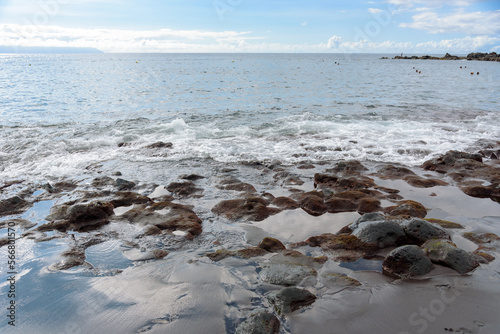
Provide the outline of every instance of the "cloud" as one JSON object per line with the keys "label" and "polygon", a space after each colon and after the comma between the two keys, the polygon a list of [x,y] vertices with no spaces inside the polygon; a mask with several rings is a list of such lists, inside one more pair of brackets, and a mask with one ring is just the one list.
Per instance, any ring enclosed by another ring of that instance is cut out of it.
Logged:
{"label": "cloud", "polygon": [[403,23],[398,26],[402,27],[418,29],[427,31],[434,34],[441,33],[463,33],[475,35],[494,35],[500,33],[500,10],[495,11],[483,12],[465,12],[461,11],[450,14],[441,15],[435,12],[429,11],[425,11],[412,17],[413,22],[409,23]]}
{"label": "cloud", "polygon": [[352,41],[345,41],[341,36],[334,36],[329,39],[325,46],[329,49],[335,52],[346,53],[359,53],[363,52],[382,53],[398,53],[402,51],[406,53],[443,53],[448,52],[463,53],[467,53],[485,49],[493,51],[499,48],[498,44],[500,41],[500,37],[481,36],[471,37],[469,36],[462,38],[433,41],[415,44],[411,42],[397,42],[393,41],[375,42],[366,40]]}
{"label": "cloud", "polygon": [[383,11],[383,10],[376,8],[368,8],[368,11],[373,14],[377,14]]}
{"label": "cloud", "polygon": [[255,36],[250,32],[224,31],[184,30],[163,29],[153,30],[83,29],[67,28],[56,26],[29,26],[13,24],[0,24],[0,46],[30,46],[95,48],[107,52],[291,52],[321,52],[356,53],[366,52],[379,53],[397,53],[401,52],[430,53],[458,52],[463,53],[486,50],[497,50],[500,38],[484,36],[468,37],[457,39],[432,41],[416,44],[409,42],[391,41],[375,42],[366,40],[350,41],[346,40],[340,36],[334,35],[327,42],[314,44],[295,44],[273,43],[266,42],[265,37]]}

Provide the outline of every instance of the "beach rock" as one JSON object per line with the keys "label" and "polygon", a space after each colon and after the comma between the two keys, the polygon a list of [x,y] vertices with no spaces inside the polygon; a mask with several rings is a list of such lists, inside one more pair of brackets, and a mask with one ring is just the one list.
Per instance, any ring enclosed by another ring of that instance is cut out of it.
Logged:
{"label": "beach rock", "polygon": [[201,193],[203,192],[203,189],[199,188],[196,187],[194,183],[190,181],[185,181],[187,182],[174,182],[169,184],[166,188],[167,190],[171,192],[176,196],[181,198],[198,197],[202,197]]}
{"label": "beach rock", "polygon": [[407,200],[408,201],[403,201],[396,203],[399,205],[389,207],[384,209],[384,212],[391,216],[407,216],[412,217],[423,218],[427,215],[427,211],[425,207],[421,204],[415,201]]}
{"label": "beach rock", "polygon": [[267,204],[265,200],[259,197],[248,197],[250,198],[242,199],[226,200],[222,201],[215,206],[212,210],[213,213],[223,216],[233,221],[238,220],[242,220],[261,221],[269,217],[272,212],[267,208]]}
{"label": "beach rock", "polygon": [[365,176],[347,177],[338,177],[337,175],[316,173],[314,176],[314,186],[320,189],[329,189],[333,191],[339,191],[354,190],[365,189],[376,186],[375,182],[370,178]]}
{"label": "beach rock", "polygon": [[148,197],[144,196],[134,192],[117,192],[114,197],[110,202],[114,207],[129,206],[135,204],[145,204],[150,203],[153,201]]}
{"label": "beach rock", "polygon": [[444,240],[432,239],[423,244],[422,248],[430,259],[435,263],[449,267],[455,270],[460,274],[464,274],[473,270],[479,266],[479,263],[473,255],[461,249],[457,248],[455,244],[448,240]]}
{"label": "beach rock", "polygon": [[359,222],[353,229],[352,236],[356,237],[363,242],[367,244],[376,246],[381,249],[386,247],[399,245],[406,240],[406,236],[402,227],[394,221],[388,220],[384,220],[382,221],[367,221]]}
{"label": "beach rock", "polygon": [[113,178],[106,176],[102,177],[95,178],[92,182],[92,186],[99,188],[109,186],[116,186],[116,182]]}
{"label": "beach rock", "polygon": [[69,207],[66,212],[66,218],[69,222],[69,228],[78,231],[87,231],[101,227],[109,222],[109,218],[113,213],[113,205],[108,202],[97,201],[84,204],[76,204]]}
{"label": "beach rock", "polygon": [[266,237],[259,243],[258,247],[263,249],[269,252],[278,252],[286,249],[286,248],[280,240],[274,239],[275,238]]}
{"label": "beach rock", "polygon": [[160,230],[177,231],[182,231],[187,232],[194,237],[202,233],[202,220],[188,207],[180,204],[169,202],[160,202],[154,204],[147,208],[140,208],[132,209],[123,214],[122,217],[132,223],[146,225],[156,225]]}
{"label": "beach rock", "polygon": [[496,243],[500,243],[500,237],[493,233],[485,233],[465,232],[467,233],[463,233],[464,238],[465,238],[479,245],[492,244]]}
{"label": "beach rock", "polygon": [[410,220],[405,221],[401,224],[407,237],[409,242],[417,245],[421,245],[428,240],[433,239],[451,239],[449,234],[444,230],[433,225],[433,224],[421,219],[415,218]]}
{"label": "beach rock", "polygon": [[37,223],[34,223],[30,221],[24,219],[20,219],[16,218],[17,219],[11,219],[3,221],[0,222],[0,229],[12,227],[10,228],[20,229],[18,228],[25,230],[29,229],[37,225]]}
{"label": "beach rock", "polygon": [[473,160],[477,162],[482,162],[482,158],[480,154],[473,154],[464,152],[454,151],[448,151],[445,155],[429,160],[423,163],[421,167],[427,170],[430,170],[442,173],[446,173],[459,159]]}
{"label": "beach rock", "polygon": [[426,255],[424,251],[417,246],[413,245],[406,245],[395,249],[386,256],[383,262],[383,274],[391,277],[400,278],[408,278],[423,275],[429,272],[432,268],[432,262]]}
{"label": "beach rock", "polygon": [[136,183],[119,178],[115,180],[117,188],[121,191],[128,190],[129,190],[135,187]]}
{"label": "beach rock", "polygon": [[465,228],[461,225],[450,221],[433,218],[425,218],[425,220],[431,223],[436,224],[442,227],[442,228],[455,229],[463,229]]}
{"label": "beach rock", "polygon": [[352,287],[361,286],[362,284],[357,280],[347,276],[347,275],[343,274],[333,273],[324,273],[320,275],[322,283],[326,285],[329,288],[337,288]]}
{"label": "beach rock", "polygon": [[235,334],[279,334],[280,330],[280,323],[278,319],[272,314],[263,310],[254,314],[238,326],[236,330]]}
{"label": "beach rock", "polygon": [[378,199],[371,197],[367,197],[369,198],[363,198],[359,201],[357,209],[358,212],[362,214],[365,213],[369,213],[379,211],[381,208],[381,203]]}
{"label": "beach rock", "polygon": [[444,181],[436,179],[425,179],[415,175],[410,175],[403,178],[407,183],[414,187],[423,188],[429,188],[437,186],[444,186],[448,185],[448,183]]}
{"label": "beach rock", "polygon": [[346,198],[341,198],[336,196],[324,202],[325,206],[326,206],[327,212],[333,213],[344,212],[352,212],[358,210],[358,202],[355,200],[350,199]]}
{"label": "beach rock", "polygon": [[287,314],[295,311],[301,308],[312,304],[316,300],[316,296],[307,290],[294,287],[287,287],[278,291],[270,293],[267,297],[269,301],[274,307],[275,312],[279,315]]}
{"label": "beach rock", "polygon": [[308,238],[305,242],[292,245],[292,247],[298,247],[303,245],[307,245],[311,247],[321,247],[322,250],[333,255],[335,259],[344,262],[354,262],[360,258],[366,256],[373,256],[379,249],[379,245],[369,244],[362,241],[353,235],[347,234],[333,234],[327,233],[321,235]]}
{"label": "beach rock", "polygon": [[200,180],[205,178],[206,177],[195,174],[183,174],[185,175],[180,175],[179,178],[182,179],[192,181]]}
{"label": "beach rock", "polygon": [[162,234],[162,230],[158,227],[154,225],[149,225],[151,226],[147,226],[144,231],[143,234],[145,236],[159,235]]}
{"label": "beach rock", "polygon": [[378,170],[376,174],[379,178],[384,179],[392,179],[390,180],[402,179],[407,176],[417,176],[414,172],[407,168],[403,167],[396,167],[392,165],[387,165]]}
{"label": "beach rock", "polygon": [[330,173],[341,174],[345,176],[347,175],[360,174],[368,170],[365,166],[362,165],[359,161],[355,160],[351,160],[347,161],[342,161],[337,163],[332,169],[328,169],[327,172]]}
{"label": "beach rock", "polygon": [[327,208],[325,204],[324,203],[323,198],[313,195],[308,195],[301,200],[300,204],[301,208],[309,214],[313,216],[320,216],[327,212]]}
{"label": "beach rock", "polygon": [[282,210],[292,210],[296,209],[300,207],[300,204],[296,201],[288,197],[276,197],[271,203],[271,205],[273,205],[281,209]]}
{"label": "beach rock", "polygon": [[290,263],[267,263],[262,266],[262,269],[259,275],[262,281],[271,284],[289,286],[298,284],[307,277],[316,275],[316,271],[312,268],[303,265]]}
{"label": "beach rock", "polygon": [[0,216],[12,215],[21,213],[28,209],[33,204],[26,201],[18,196],[13,196],[13,197],[3,200],[0,201]]}
{"label": "beach rock", "polygon": [[160,141],[146,146],[143,148],[150,149],[167,148],[172,148],[173,146],[174,145],[170,142],[164,142]]}
{"label": "beach rock", "polygon": [[42,187],[48,192],[54,194],[60,193],[64,191],[71,191],[78,187],[77,186],[77,185],[73,183],[69,182],[58,182],[52,185],[49,183],[46,184]]}

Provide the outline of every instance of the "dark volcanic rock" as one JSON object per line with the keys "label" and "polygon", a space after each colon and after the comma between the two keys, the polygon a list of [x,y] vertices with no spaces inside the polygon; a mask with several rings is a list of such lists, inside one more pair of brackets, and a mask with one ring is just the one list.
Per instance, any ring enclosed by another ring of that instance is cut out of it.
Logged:
{"label": "dark volcanic rock", "polygon": [[304,289],[300,289],[295,287],[286,287],[276,292],[270,293],[267,297],[270,302],[274,307],[274,309],[278,315],[290,313],[301,308],[312,304],[316,300],[316,296],[308,291]]}
{"label": "dark volcanic rock", "polygon": [[405,216],[423,218],[427,215],[427,211],[425,207],[421,204],[414,201],[409,200],[398,202],[397,206],[388,207],[384,210],[388,215],[393,216]]}
{"label": "dark volcanic rock", "polygon": [[301,200],[300,204],[301,208],[309,214],[314,216],[318,216],[322,215],[327,212],[327,208],[325,204],[324,203],[323,198],[313,195],[309,195],[307,196]]}
{"label": "dark volcanic rock", "polygon": [[107,176],[103,176],[105,177],[101,177],[95,178],[92,182],[92,186],[99,188],[101,187],[110,186],[114,186],[116,185],[116,181],[112,178]]}
{"label": "dark volcanic rock", "polygon": [[263,310],[249,317],[249,318],[239,325],[235,333],[236,334],[278,334],[280,331],[280,323],[278,319],[274,315]]}
{"label": "dark volcanic rock", "polygon": [[428,240],[433,239],[451,239],[449,234],[444,230],[435,226],[427,221],[421,219],[416,218],[406,221],[401,224],[408,238],[409,242],[420,245]]}
{"label": "dark volcanic rock", "polygon": [[448,183],[444,181],[436,179],[427,179],[414,175],[410,175],[403,178],[406,182],[414,187],[423,188],[429,188],[437,186],[444,186],[448,185]]}
{"label": "dark volcanic rock", "polygon": [[369,198],[362,198],[359,202],[357,209],[358,213],[369,213],[379,211],[381,208],[381,203],[378,199],[371,197],[367,197]]}
{"label": "dark volcanic rock", "polygon": [[392,179],[390,180],[402,179],[407,176],[417,176],[414,172],[407,168],[403,167],[396,167],[392,165],[388,165],[378,170],[378,171],[376,175],[380,178],[383,179]]}
{"label": "dark volcanic rock", "polygon": [[175,195],[181,198],[192,197],[200,197],[203,190],[204,189],[198,188],[197,188],[193,182],[187,181],[185,182],[174,182],[170,184],[166,187],[167,190],[171,192]]}
{"label": "dark volcanic rock", "polygon": [[286,248],[281,241],[273,238],[267,237],[266,237],[259,243],[258,247],[270,252],[276,252],[281,251],[286,249]]}
{"label": "dark volcanic rock", "polygon": [[358,208],[358,202],[355,200],[350,199],[346,198],[340,198],[335,196],[335,197],[329,199],[329,200],[325,201],[325,205],[327,209],[327,211],[331,213],[344,212],[352,212],[357,210]]}
{"label": "dark volcanic rock", "polygon": [[130,181],[125,180],[120,178],[119,177],[116,181],[116,185],[120,191],[127,190],[129,190],[135,187],[135,183]]}
{"label": "dark volcanic rock", "polygon": [[480,154],[473,154],[464,152],[454,151],[448,151],[446,154],[440,157],[432,159],[427,161],[422,164],[422,168],[429,170],[433,170],[444,173],[448,171],[450,167],[454,165],[458,160],[462,159],[473,160],[478,162],[482,162],[482,158]]}
{"label": "dark volcanic rock", "polygon": [[450,240],[442,240],[434,239],[428,241],[422,245],[422,248],[430,259],[434,262],[451,268],[462,274],[472,271],[479,266],[479,264],[475,257],[470,253],[458,248]]}
{"label": "dark volcanic rock", "polygon": [[386,275],[397,278],[408,278],[423,275],[429,272],[433,267],[430,259],[426,256],[425,252],[415,245],[406,245],[395,249],[388,254],[384,260],[383,265],[383,273]]}
{"label": "dark volcanic rock", "polygon": [[202,230],[202,220],[188,207],[180,204],[169,202],[159,202],[161,203],[156,203],[145,209],[143,208],[133,209],[123,214],[123,217],[132,223],[147,225],[154,225],[162,230],[175,231],[177,230],[187,232],[194,236],[201,234]]}
{"label": "dark volcanic rock", "polygon": [[290,198],[286,197],[276,197],[271,203],[271,205],[273,205],[281,209],[282,210],[291,210],[296,209],[300,207],[300,204],[296,201]]}
{"label": "dark volcanic rock", "polygon": [[179,178],[182,179],[191,181],[195,181],[200,179],[204,179],[206,177],[195,174],[190,174],[186,175],[180,175]]}
{"label": "dark volcanic rock", "polygon": [[151,199],[147,197],[134,192],[117,192],[114,198],[110,201],[113,205],[115,207],[125,206],[129,206],[133,204],[144,204],[152,202]]}
{"label": "dark volcanic rock", "polygon": [[351,161],[342,161],[337,163],[334,168],[326,170],[330,173],[335,173],[345,175],[361,174],[363,172],[368,170],[367,168],[362,165],[359,161],[353,160],[349,160]]}
{"label": "dark volcanic rock", "polygon": [[12,215],[21,213],[28,209],[28,208],[32,206],[32,203],[30,203],[17,196],[16,196],[3,200],[0,201],[0,216]]}
{"label": "dark volcanic rock", "polygon": [[400,245],[406,240],[406,236],[402,227],[394,221],[388,220],[384,220],[380,221],[364,221],[356,222],[351,229],[353,230],[352,235],[356,237],[363,242],[381,249],[386,247]]}
{"label": "dark volcanic rock", "polygon": [[159,141],[159,142],[154,143],[146,146],[143,148],[150,149],[167,148],[172,148],[173,146],[173,144],[169,142],[163,142]]}
{"label": "dark volcanic rock", "polygon": [[239,220],[239,219],[255,221],[261,221],[269,217],[272,212],[267,208],[267,204],[265,200],[259,197],[251,197],[244,199],[224,200],[217,204],[212,210],[212,212],[225,217],[231,220]]}

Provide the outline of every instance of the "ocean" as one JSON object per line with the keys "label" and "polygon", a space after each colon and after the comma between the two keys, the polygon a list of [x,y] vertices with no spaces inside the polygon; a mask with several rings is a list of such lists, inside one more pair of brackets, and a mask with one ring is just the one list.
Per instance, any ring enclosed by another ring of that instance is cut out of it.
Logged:
{"label": "ocean", "polygon": [[[291,193],[273,171],[290,170],[306,182],[293,184],[298,190],[313,191],[313,174],[340,161],[356,160],[371,168],[388,163],[417,170],[422,163],[450,151],[478,152],[498,145],[500,138],[500,65],[493,62],[383,59],[381,54],[56,54],[6,55],[0,55],[0,186],[2,199],[21,194],[34,203],[27,211],[1,219],[23,218],[41,226],[52,206],[79,199],[84,192],[95,191],[95,178],[107,176],[133,181],[142,195],[167,194],[162,187],[179,180],[180,175],[196,174],[206,177],[197,183],[203,190],[202,197],[175,198],[177,202],[191,206],[203,222],[203,233],[193,240],[183,240],[183,233],[137,241],[138,227],[115,220],[100,232],[120,235],[86,249],[86,262],[91,264],[57,272],[50,268],[72,244],[70,234],[46,233],[44,242],[17,234],[17,329],[1,320],[0,331],[16,333],[230,333],[257,307],[268,307],[263,296],[270,287],[258,285],[259,263],[240,260],[214,265],[203,255],[219,247],[238,249],[270,234],[288,244],[305,240],[308,236],[337,231],[360,216],[356,212],[328,214],[315,218],[297,210],[275,216],[261,223],[229,222],[210,211],[220,200],[233,199],[236,195],[217,186],[228,175],[255,186],[259,193],[271,192],[275,197]],[[338,333],[360,333],[370,326],[367,320],[348,325],[348,319],[365,315],[367,319],[383,319],[381,306],[396,295],[409,293],[400,285],[392,285],[378,273],[358,273],[357,279],[366,283],[349,297],[331,293],[312,283],[318,294],[325,293],[327,301],[316,301],[317,308],[282,320],[282,333],[299,333],[313,321],[340,321]],[[454,219],[472,229],[500,223],[498,204],[486,199],[471,198],[451,187],[437,187],[439,200],[430,199],[429,194],[412,188],[402,190],[403,197],[420,200],[426,205],[441,204],[428,217]],[[141,248],[157,247],[171,252],[163,261],[142,260],[126,240],[137,242]],[[70,182],[79,187],[54,198],[47,194],[47,184]],[[9,283],[1,283],[1,308],[8,304]],[[478,280],[498,279],[498,262]],[[3,246],[0,267],[3,277],[9,275]],[[329,263],[329,268],[353,274],[346,266]],[[169,148],[152,149],[147,146],[159,142],[173,144]],[[428,325],[435,329],[450,320],[448,316]],[[404,320],[396,325],[398,332],[412,327]],[[98,232],[76,233],[76,238],[95,237]],[[414,300],[419,300],[420,287],[410,288]],[[398,301],[394,306],[402,317],[408,317]],[[316,171],[296,168],[305,164],[316,166]],[[462,246],[474,250],[463,238],[457,237]],[[341,315],[330,317],[325,310],[330,308]],[[483,296],[477,292],[463,292],[463,296]],[[316,333],[333,333],[319,325]],[[319,256],[321,251],[311,249],[308,254]],[[435,286],[427,290],[432,297]],[[379,333],[389,330],[381,325]],[[8,235],[5,227],[0,237]]]}

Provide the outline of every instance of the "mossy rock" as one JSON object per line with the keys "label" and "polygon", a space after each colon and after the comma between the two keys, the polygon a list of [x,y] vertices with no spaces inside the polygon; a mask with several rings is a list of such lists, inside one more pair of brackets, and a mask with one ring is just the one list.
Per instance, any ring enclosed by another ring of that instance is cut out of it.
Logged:
{"label": "mossy rock", "polygon": [[444,228],[453,229],[463,229],[465,228],[461,225],[450,221],[433,218],[426,218],[423,220],[425,220],[431,223],[436,224]]}

